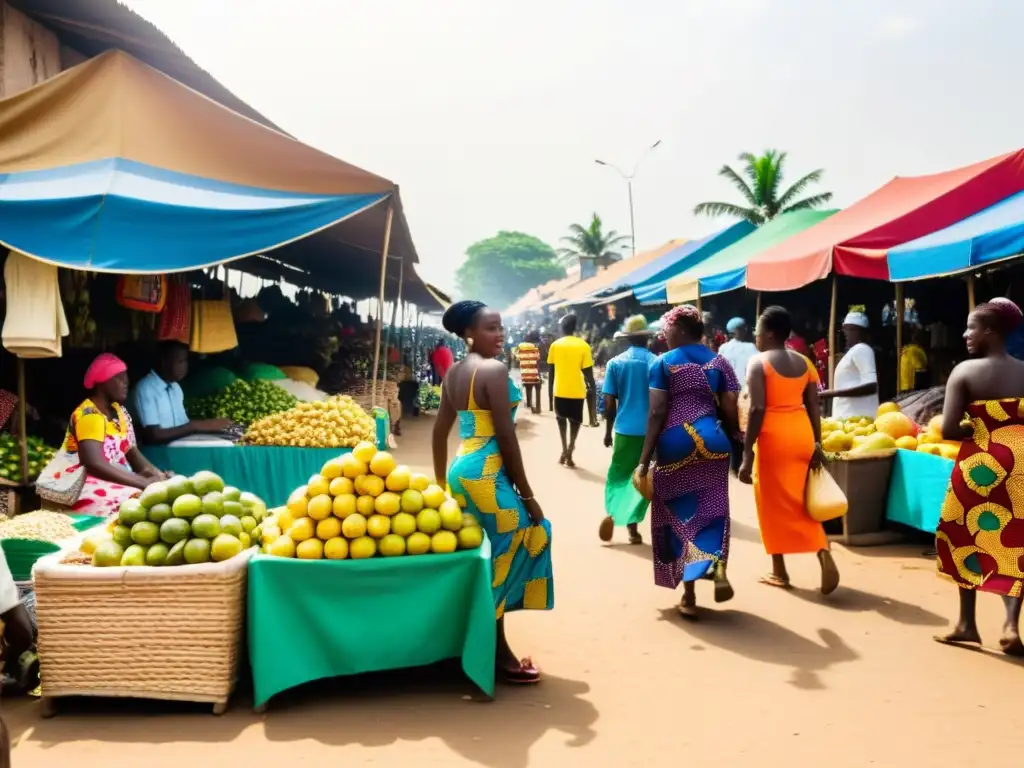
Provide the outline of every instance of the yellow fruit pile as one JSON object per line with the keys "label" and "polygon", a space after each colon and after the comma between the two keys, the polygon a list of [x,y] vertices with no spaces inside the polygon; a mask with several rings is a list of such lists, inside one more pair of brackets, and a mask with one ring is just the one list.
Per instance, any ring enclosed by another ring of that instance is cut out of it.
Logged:
{"label": "yellow fruit pile", "polygon": [[261,527],[261,551],[271,555],[304,559],[366,559],[378,554],[385,557],[453,552],[457,549],[472,549],[481,546],[483,533],[475,516],[463,513],[458,504],[425,475],[411,472],[407,466],[398,466],[390,453],[377,451],[371,442],[361,442],[351,451],[327,462],[318,474],[292,493],[285,507],[274,511]]}
{"label": "yellow fruit pile", "polygon": [[879,408],[874,422],[866,417],[855,417],[844,420],[826,418],[821,421],[822,447],[825,452],[835,454],[874,452],[896,448],[932,454],[955,460],[960,449],[960,442],[943,440],[941,433],[942,415],[934,417],[926,427],[919,427],[903,414],[896,403],[884,403]]}
{"label": "yellow fruit pile", "polygon": [[299,403],[295,408],[260,419],[251,425],[245,436],[247,442],[254,445],[275,446],[323,447],[335,448],[354,447],[362,441],[374,441],[375,425],[372,417],[348,396],[334,396],[325,401]]}
{"label": "yellow fruit pile", "polygon": [[918,436],[916,451],[955,460],[958,456],[962,444],[958,441],[948,441],[942,439],[942,424],[943,416],[939,414],[931,419],[926,429],[922,430]]}

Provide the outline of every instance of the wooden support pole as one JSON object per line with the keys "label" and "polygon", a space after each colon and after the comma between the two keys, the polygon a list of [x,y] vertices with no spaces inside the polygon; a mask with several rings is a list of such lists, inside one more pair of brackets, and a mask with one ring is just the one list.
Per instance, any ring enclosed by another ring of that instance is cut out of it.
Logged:
{"label": "wooden support pole", "polygon": [[23,359],[18,356],[16,365],[17,383],[18,411],[17,417],[18,421],[21,483],[27,485],[29,481],[29,467],[27,437],[27,411],[28,407],[27,400],[25,372],[25,364]]}
{"label": "wooden support pole", "polygon": [[378,314],[375,332],[375,341],[374,360],[371,381],[371,406],[376,407],[377,387],[377,375],[379,371],[381,334],[382,330],[382,313],[385,289],[386,273],[391,232],[394,212],[394,202],[389,199],[386,215],[382,247],[378,302]]}
{"label": "wooden support pole", "polygon": [[398,295],[396,299],[392,304],[392,310],[390,324],[385,339],[385,353],[384,362],[382,369],[381,383],[383,384],[386,380],[386,374],[388,362],[387,355],[398,314],[398,307],[401,302],[402,287],[402,283],[404,279],[404,260],[400,260]]}
{"label": "wooden support pole", "polygon": [[836,326],[837,304],[837,276],[833,272],[829,328],[829,338],[828,342],[829,350],[828,372],[829,378],[829,389],[833,389],[835,385],[834,377],[836,362],[836,345],[837,341]]}
{"label": "wooden support pole", "polygon": [[973,273],[968,275],[967,287],[968,291],[968,296],[969,312],[973,312],[976,307],[975,284],[975,278]]}
{"label": "wooden support pole", "polygon": [[762,292],[758,291],[756,298],[756,306],[755,323],[760,318],[762,311]]}
{"label": "wooden support pole", "polygon": [[895,303],[896,311],[896,391],[898,395],[901,391],[901,365],[904,336],[903,320],[904,316],[904,287],[902,283],[896,283],[895,289],[896,295]]}

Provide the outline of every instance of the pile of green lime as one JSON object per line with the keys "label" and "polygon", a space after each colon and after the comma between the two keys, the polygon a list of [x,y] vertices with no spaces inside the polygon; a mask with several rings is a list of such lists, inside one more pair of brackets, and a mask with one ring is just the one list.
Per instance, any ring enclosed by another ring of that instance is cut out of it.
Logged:
{"label": "pile of green lime", "polygon": [[227,485],[216,473],[201,471],[190,477],[178,476],[150,485],[137,497],[123,502],[113,526],[98,539],[92,537],[87,546],[92,552],[94,566],[172,566],[224,561],[236,556],[254,544],[251,535],[267,514],[266,504],[258,496]]}

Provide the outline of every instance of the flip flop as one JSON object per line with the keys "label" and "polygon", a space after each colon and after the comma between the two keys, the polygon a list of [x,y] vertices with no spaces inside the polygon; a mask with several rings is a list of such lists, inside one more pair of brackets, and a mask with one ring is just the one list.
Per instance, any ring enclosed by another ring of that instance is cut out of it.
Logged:
{"label": "flip flop", "polygon": [[999,644],[1003,654],[1013,657],[1024,657],[1024,644],[1019,637],[1009,640],[1004,637],[999,640]]}
{"label": "flip flop", "polygon": [[981,641],[980,637],[976,639],[966,639],[955,638],[955,632],[944,635],[937,635],[933,636],[933,640],[940,644],[976,651],[981,650]]}
{"label": "flip flop", "polygon": [[835,591],[839,585],[840,581],[840,575],[834,560],[826,549],[823,553],[819,553],[818,558],[821,564],[822,569],[820,590],[823,595],[828,595]]}
{"label": "flip flop", "polygon": [[629,533],[629,544],[634,545],[639,545],[643,543],[643,537],[639,532]]}
{"label": "flip flop", "polygon": [[792,585],[788,579],[784,579],[773,573],[771,573],[759,578],[759,583],[769,586],[781,589],[791,589]]}
{"label": "flip flop", "polygon": [[541,678],[540,670],[534,666],[532,659],[528,656],[520,660],[518,669],[503,669],[502,674],[504,682],[514,685],[532,685],[540,682]]}
{"label": "flip flop", "polygon": [[600,540],[604,542],[609,542],[612,540],[614,532],[614,521],[612,517],[607,516],[601,521],[598,532]]}
{"label": "flip flop", "polygon": [[677,611],[682,618],[691,621],[697,621],[699,617],[696,604],[688,605],[681,602],[677,607]]}

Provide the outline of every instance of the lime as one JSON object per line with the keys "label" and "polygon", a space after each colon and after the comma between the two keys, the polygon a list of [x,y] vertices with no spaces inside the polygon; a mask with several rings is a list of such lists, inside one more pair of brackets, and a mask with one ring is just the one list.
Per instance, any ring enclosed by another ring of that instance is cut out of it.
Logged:
{"label": "lime", "polygon": [[247,533],[243,531],[238,537],[238,538],[241,543],[243,550],[252,547],[252,537]]}
{"label": "lime", "polygon": [[124,550],[120,563],[123,566],[141,566],[145,565],[146,552],[146,548],[137,544],[133,544]]}
{"label": "lime", "polygon": [[184,564],[184,549],[186,545],[186,540],[181,540],[174,544],[169,550],[164,562],[165,566],[175,566]]}
{"label": "lime", "polygon": [[121,548],[126,547],[133,543],[131,536],[131,527],[119,524],[112,529],[112,538]]}
{"label": "lime", "polygon": [[220,534],[221,530],[221,525],[219,519],[215,516],[211,514],[200,514],[192,522],[191,528],[193,537],[211,540]]}
{"label": "lime", "polygon": [[255,530],[258,525],[254,517],[246,515],[240,517],[240,521],[243,531],[250,534]]}
{"label": "lime", "polygon": [[163,542],[171,545],[176,544],[188,538],[191,533],[191,527],[186,519],[172,518],[163,523],[160,528],[160,537]]}
{"label": "lime", "polygon": [[205,514],[211,514],[219,517],[223,512],[223,497],[221,493],[217,491],[213,491],[206,494],[202,497],[202,512]]}
{"label": "lime", "polygon": [[189,540],[185,543],[184,550],[184,558],[186,563],[191,564],[196,564],[208,562],[210,558],[210,542],[205,539],[194,538]]}
{"label": "lime", "polygon": [[148,486],[143,490],[138,499],[142,506],[148,509],[157,504],[161,504],[166,502],[168,497],[168,489],[165,482],[157,482]]}
{"label": "lime", "polygon": [[266,504],[257,495],[247,492],[243,492],[239,500],[243,507],[244,511],[253,516],[259,523],[266,514],[267,510]]}
{"label": "lime", "polygon": [[109,540],[103,542],[98,545],[93,555],[92,564],[97,567],[108,567],[120,565],[122,557],[125,551],[123,547],[113,540]]}
{"label": "lime", "polygon": [[145,521],[134,524],[131,530],[131,538],[134,543],[144,546],[150,546],[156,543],[159,539],[160,530],[156,523]]}
{"label": "lime", "polygon": [[158,503],[149,508],[148,515],[149,521],[158,524],[162,524],[165,520],[170,519],[173,515],[171,506],[165,503]]}
{"label": "lime", "polygon": [[242,542],[236,536],[225,533],[220,533],[213,541],[210,547],[210,555],[213,561],[220,562],[227,560],[241,553],[243,549]]}
{"label": "lime", "polygon": [[219,476],[212,472],[208,471],[200,471],[192,476],[191,481],[197,495],[203,496],[212,492],[222,492],[225,487],[224,481]]}
{"label": "lime", "polygon": [[227,500],[226,497],[223,503],[223,514],[229,514],[240,518],[247,513],[244,508],[240,502]]}
{"label": "lime", "polygon": [[184,518],[191,518],[199,514],[202,508],[202,500],[197,496],[191,493],[177,497],[172,504],[172,511],[175,517]]}
{"label": "lime", "polygon": [[192,494],[194,489],[188,478],[184,476],[176,475],[165,481],[165,485],[167,492],[167,501],[172,502],[179,497],[188,494]]}
{"label": "lime", "polygon": [[118,519],[120,523],[126,526],[130,527],[138,522],[146,520],[147,512],[138,499],[134,498],[125,500],[120,506]]}
{"label": "lime", "polygon": [[156,543],[147,550],[145,559],[146,565],[156,567],[165,565],[169,550],[166,544],[162,543]]}
{"label": "lime", "polygon": [[222,533],[237,537],[243,530],[243,525],[237,516],[226,514],[220,517],[220,527]]}
{"label": "lime", "polygon": [[222,492],[225,501],[240,502],[241,498],[241,491],[237,487],[231,486],[225,486]]}

